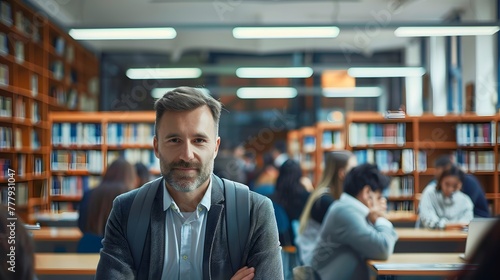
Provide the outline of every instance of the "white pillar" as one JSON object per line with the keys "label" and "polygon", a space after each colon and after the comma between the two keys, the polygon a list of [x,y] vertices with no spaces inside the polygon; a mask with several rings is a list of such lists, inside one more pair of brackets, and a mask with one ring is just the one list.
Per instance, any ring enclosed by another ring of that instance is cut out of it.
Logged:
{"label": "white pillar", "polygon": [[[406,77],[405,80],[406,102],[406,111],[407,115],[412,116],[419,116],[423,114],[423,81],[422,77]],[[409,45],[406,46],[405,55],[405,62],[406,66],[421,66],[421,45],[419,40],[412,40]]]}
{"label": "white pillar", "polygon": [[430,79],[432,91],[432,96],[433,100],[432,105],[432,111],[434,115],[442,116],[447,114],[447,81],[446,54],[446,50],[445,37],[430,37]]}
{"label": "white pillar", "polygon": [[[476,84],[475,88],[476,112],[479,115],[493,115],[496,113],[497,93],[497,74],[496,63],[497,59],[495,35],[489,36],[476,36],[476,50],[475,54],[476,58]],[[476,12],[476,20],[481,20],[496,21],[496,1],[490,0],[484,0],[480,1],[472,1]]]}

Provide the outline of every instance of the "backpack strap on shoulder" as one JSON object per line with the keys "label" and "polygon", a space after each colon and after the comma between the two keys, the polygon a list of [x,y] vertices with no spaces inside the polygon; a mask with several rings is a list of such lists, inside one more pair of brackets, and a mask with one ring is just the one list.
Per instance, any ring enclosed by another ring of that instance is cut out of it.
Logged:
{"label": "backpack strap on shoulder", "polygon": [[226,214],[226,218],[229,253],[232,267],[234,273],[240,269],[244,265],[243,254],[249,234],[250,222],[249,188],[242,184],[224,179],[222,179],[225,194]]}
{"label": "backpack strap on shoulder", "polygon": [[134,268],[137,274],[141,262],[143,250],[145,244],[147,231],[149,227],[152,205],[159,186],[162,181],[163,177],[161,177],[146,184],[140,188],[132,203],[128,217],[127,230],[127,237],[126,235],[134,263]]}

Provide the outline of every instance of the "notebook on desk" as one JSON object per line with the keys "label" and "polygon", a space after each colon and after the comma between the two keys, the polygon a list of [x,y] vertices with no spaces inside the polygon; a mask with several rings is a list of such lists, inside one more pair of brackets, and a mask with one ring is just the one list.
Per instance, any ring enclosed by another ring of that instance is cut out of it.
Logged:
{"label": "notebook on desk", "polygon": [[468,229],[468,236],[467,234],[465,253],[459,255],[461,259],[467,260],[471,257],[475,250],[475,249],[479,244],[483,237],[495,222],[498,218],[474,218],[470,223]]}

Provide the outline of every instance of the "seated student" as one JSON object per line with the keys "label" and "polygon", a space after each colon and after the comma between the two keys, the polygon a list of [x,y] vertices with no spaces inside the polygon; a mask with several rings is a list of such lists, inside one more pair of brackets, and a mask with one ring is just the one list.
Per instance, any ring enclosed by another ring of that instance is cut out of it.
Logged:
{"label": "seated student", "polygon": [[104,175],[100,184],[95,188],[86,192],[80,203],[78,224],[81,231],[84,233],[92,234],[100,237],[104,237],[104,231],[107,220],[112,207],[113,201],[120,194],[127,192],[135,188],[138,182],[135,167],[123,158],[119,158],[109,165]]}
{"label": "seated student", "polygon": [[[299,163],[291,159],[282,164],[279,170],[279,175],[277,179],[275,190],[271,198],[272,201],[284,208],[290,222],[294,220],[298,220],[303,209],[307,201],[309,194],[301,183],[302,171]],[[294,245],[294,235],[291,223],[289,233],[285,236],[280,236],[280,241],[282,246]]]}
{"label": "seated student", "polygon": [[339,199],[342,192],[342,186],[345,176],[350,169],[357,165],[356,157],[350,151],[333,151],[326,154],[325,161],[325,168],[323,174],[322,179],[314,192],[310,196],[300,218],[299,234],[296,238],[296,244],[299,250],[299,254],[303,264],[309,265],[311,260],[313,250],[315,246],[318,234],[322,223],[328,209],[334,201]]}
{"label": "seated student", "polygon": [[382,195],[382,191],[388,187],[389,179],[380,172],[375,164],[363,164],[350,170],[344,181],[344,192],[337,201],[333,202],[327,213],[320,230],[318,242],[314,250],[311,265],[320,276],[322,280],[333,279],[369,279],[369,273],[366,259],[386,260],[393,252],[394,246],[398,238],[392,224],[384,216],[387,207],[385,199]]}
{"label": "seated student", "polygon": [[[34,256],[34,248],[32,239],[25,228],[23,221],[19,217],[11,215],[6,206],[0,204],[0,250],[1,254],[0,259],[1,262],[0,279],[5,280],[30,280],[35,279]],[[10,220],[7,218],[18,218],[14,221]],[[9,236],[15,236],[15,239],[8,238]],[[15,260],[11,260],[11,255],[13,255]],[[14,251],[12,251],[12,247],[16,247]],[[13,235],[12,231],[15,231]],[[16,243],[12,243],[13,240]]]}
{"label": "seated student", "polygon": [[[479,217],[490,217],[490,212],[484,191],[480,183],[477,179],[473,174],[465,174],[462,181],[462,187],[461,191],[469,196],[474,206],[474,216]],[[443,155],[436,160],[434,164],[435,166],[435,179],[430,182],[429,183],[424,190],[428,188],[435,188],[437,179],[438,179],[443,171],[450,168],[454,165],[452,161],[451,156],[447,155]]]}
{"label": "seated student", "polygon": [[484,236],[478,245],[472,256],[462,270],[455,279],[460,280],[492,279],[498,279],[500,272],[499,259],[500,261],[500,216],[494,224]]}
{"label": "seated student", "polygon": [[422,225],[427,228],[447,229],[456,228],[461,228],[467,225],[473,218],[473,204],[470,198],[461,191],[464,174],[457,166],[452,166],[451,168],[444,170],[439,178],[435,188],[427,188],[423,191],[419,205],[419,220]]}

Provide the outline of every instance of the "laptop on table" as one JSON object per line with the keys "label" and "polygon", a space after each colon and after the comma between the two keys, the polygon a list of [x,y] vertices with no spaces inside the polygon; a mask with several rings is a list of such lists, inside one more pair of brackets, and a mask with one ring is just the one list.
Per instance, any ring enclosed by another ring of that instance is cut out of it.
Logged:
{"label": "laptop on table", "polygon": [[468,229],[468,236],[467,234],[465,253],[458,255],[465,260],[469,260],[477,247],[483,238],[483,237],[489,230],[497,220],[497,218],[474,218],[470,223]]}

